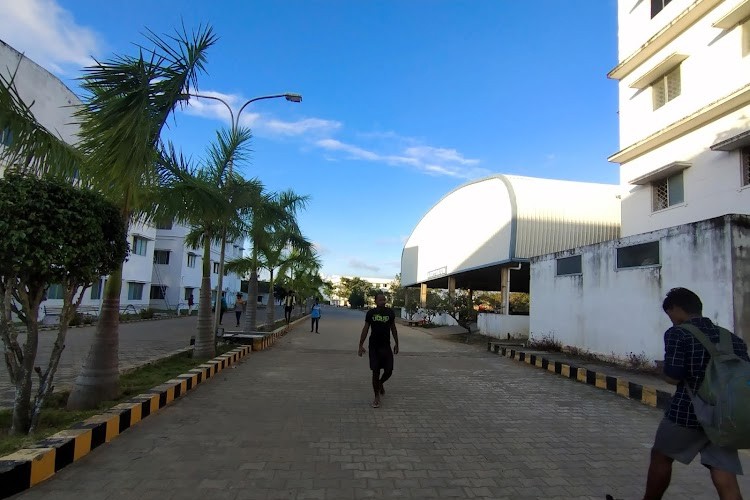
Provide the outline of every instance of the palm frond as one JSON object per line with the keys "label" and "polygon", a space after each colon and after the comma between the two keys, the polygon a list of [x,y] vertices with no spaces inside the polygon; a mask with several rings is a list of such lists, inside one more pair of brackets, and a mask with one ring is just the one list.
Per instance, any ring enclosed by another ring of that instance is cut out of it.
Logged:
{"label": "palm frond", "polygon": [[12,170],[39,175],[53,175],[74,180],[85,158],[75,147],[67,143],[57,134],[44,127],[36,118],[33,112],[34,102],[27,103],[21,97],[15,84],[15,72],[9,76],[0,74],[0,135],[3,139],[4,146],[0,146],[0,160]]}

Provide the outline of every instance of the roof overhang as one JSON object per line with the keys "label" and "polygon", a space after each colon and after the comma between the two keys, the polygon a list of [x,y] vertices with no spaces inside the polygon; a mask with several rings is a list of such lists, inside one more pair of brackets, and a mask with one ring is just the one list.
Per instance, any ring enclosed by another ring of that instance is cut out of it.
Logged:
{"label": "roof overhang", "polygon": [[631,88],[642,89],[649,87],[652,83],[672,70],[688,57],[687,55],[678,53],[673,53],[656,65],[637,80],[630,85]]}
{"label": "roof overhang", "polygon": [[629,181],[629,184],[638,185],[646,185],[658,180],[668,177],[689,168],[692,164],[688,162],[680,161],[672,162],[646,174]]}
{"label": "roof overhang", "polygon": [[739,4],[724,16],[712,24],[714,27],[726,30],[730,29],[749,17],[750,17],[750,0],[746,0]]}
{"label": "roof overhang", "polygon": [[[455,278],[455,288],[483,291],[501,291],[501,269],[510,267],[514,272],[510,281],[511,287],[511,292],[529,292],[530,269],[527,259],[513,259],[515,260],[489,265],[484,267],[467,270],[448,275],[444,275],[424,282],[428,288],[439,289],[448,289],[448,278]],[[419,287],[419,283],[406,286]],[[521,269],[514,269],[520,264]]]}
{"label": "roof overhang", "polygon": [[750,129],[727,139],[715,143],[709,148],[713,151],[733,151],[750,145]]}
{"label": "roof overhang", "polygon": [[673,123],[653,134],[621,150],[609,157],[607,161],[623,164],[651,151],[668,142],[684,135],[704,125],[709,122],[734,111],[750,103],[750,84],[747,84],[728,95],[711,103],[692,114]]}

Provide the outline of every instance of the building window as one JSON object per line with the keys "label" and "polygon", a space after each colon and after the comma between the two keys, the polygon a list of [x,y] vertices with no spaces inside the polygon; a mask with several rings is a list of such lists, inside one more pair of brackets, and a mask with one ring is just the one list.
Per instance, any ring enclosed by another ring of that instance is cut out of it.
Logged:
{"label": "building window", "polygon": [[148,240],[134,235],[133,240],[133,254],[145,256],[147,253],[147,244]]}
{"label": "building window", "polygon": [[171,230],[173,227],[173,223],[172,219],[167,221],[158,221],[156,224],[156,229],[163,230]]}
{"label": "building window", "polygon": [[186,287],[185,290],[184,300],[189,300],[190,297],[193,293],[194,288],[192,288]]}
{"label": "building window", "polygon": [[164,299],[165,297],[166,286],[157,285],[151,285],[150,294],[150,299]]}
{"label": "building window", "polygon": [[582,274],[582,258],[580,254],[575,256],[560,258],[556,259],[556,272],[557,276],[569,275]]}
{"label": "building window", "polygon": [[188,253],[187,258],[187,267],[191,268],[195,268],[196,266],[196,254],[190,253]]}
{"label": "building window", "polygon": [[672,0],[651,0],[651,18],[655,17],[658,13],[662,11]]}
{"label": "building window", "polygon": [[745,57],[750,54],[750,20],[746,20],[742,26],[742,56]]}
{"label": "building window", "polygon": [[155,264],[168,265],[169,263],[170,251],[166,250],[154,250],[154,256],[153,261]]}
{"label": "building window", "polygon": [[55,300],[60,299],[60,300],[64,298],[64,293],[63,288],[61,284],[52,284],[48,286],[47,295],[47,300]]}
{"label": "building window", "polygon": [[681,75],[680,66],[678,65],[677,67],[651,84],[653,100],[653,109],[655,110],[660,108],[681,94]]}
{"label": "building window", "polygon": [[750,147],[745,147],[741,151],[742,183],[743,186],[750,186]]}
{"label": "building window", "polygon": [[102,281],[103,280],[99,279],[91,286],[90,299],[92,300],[100,300],[102,296]]}
{"label": "building window", "polygon": [[144,285],[143,283],[132,282],[128,282],[128,300],[142,300],[143,291]]}
{"label": "building window", "polygon": [[0,130],[0,144],[4,146],[10,146],[13,142],[13,135],[9,128],[4,128],[6,129]]}
{"label": "building window", "polygon": [[218,274],[219,272],[219,264],[218,262],[214,262],[213,265],[213,272],[214,274]]}
{"label": "building window", "polygon": [[652,183],[652,211],[654,212],[665,209],[671,206],[684,202],[684,195],[683,172],[677,174]]}
{"label": "building window", "polygon": [[659,241],[652,242],[622,247],[616,249],[617,255],[617,268],[619,269],[658,265],[660,264],[660,260]]}

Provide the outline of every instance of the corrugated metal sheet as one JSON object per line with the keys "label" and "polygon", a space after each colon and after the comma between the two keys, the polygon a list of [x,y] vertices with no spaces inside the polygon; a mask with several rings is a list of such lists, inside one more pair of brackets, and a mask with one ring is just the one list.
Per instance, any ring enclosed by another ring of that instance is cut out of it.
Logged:
{"label": "corrugated metal sheet", "polygon": [[514,176],[505,176],[510,183],[516,199],[516,221],[517,227],[515,253],[515,258],[528,258],[607,240],[620,238],[620,211],[619,186]]}

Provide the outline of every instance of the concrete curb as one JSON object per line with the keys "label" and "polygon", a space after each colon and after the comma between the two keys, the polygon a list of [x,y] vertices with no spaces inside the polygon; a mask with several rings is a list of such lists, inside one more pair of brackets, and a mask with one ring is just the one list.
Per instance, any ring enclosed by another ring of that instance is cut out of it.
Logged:
{"label": "concrete curb", "polygon": [[582,383],[613,392],[623,397],[634,400],[659,409],[667,409],[671,401],[672,394],[662,390],[632,382],[622,377],[611,376],[604,373],[562,362],[548,359],[544,356],[506,347],[489,340],[487,350],[511,359],[522,362]]}
{"label": "concrete curb", "polygon": [[236,348],[212,359],[191,370],[124,402],[117,405],[101,414],[93,416],[51,436],[29,447],[0,458],[0,498],[5,498],[23,491],[51,477],[57,472],[68,465],[80,459],[94,449],[110,441],[143,419],[155,413],[203,382],[213,377],[222,370],[238,362],[252,352],[250,344]]}

